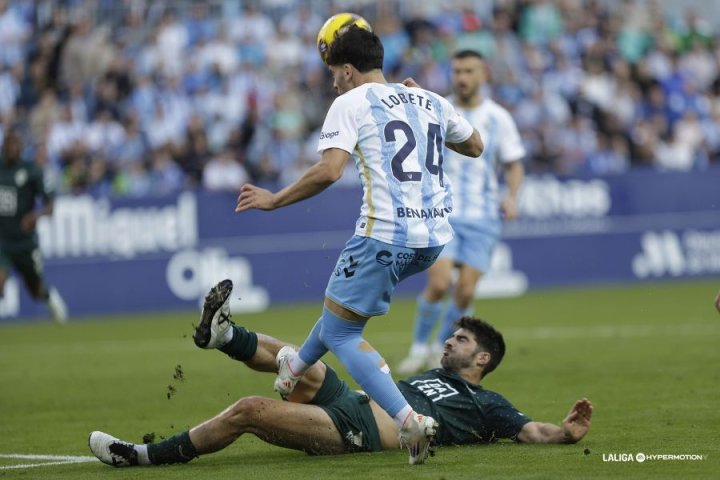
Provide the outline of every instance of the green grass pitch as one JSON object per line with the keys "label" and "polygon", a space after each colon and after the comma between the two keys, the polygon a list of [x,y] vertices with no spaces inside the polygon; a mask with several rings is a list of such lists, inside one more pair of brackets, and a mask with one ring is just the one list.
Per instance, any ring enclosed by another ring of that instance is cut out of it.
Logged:
{"label": "green grass pitch", "polygon": [[[219,454],[202,457],[186,465],[124,469],[115,469],[96,462],[15,468],[5,467],[42,463],[48,460],[0,458],[0,479],[189,479],[230,478],[253,479],[379,478],[446,479],[471,478],[718,478],[720,459],[720,315],[712,307],[720,280],[603,288],[536,291],[519,298],[477,301],[476,312],[504,332],[509,350],[503,363],[483,384],[503,394],[532,419],[559,423],[575,400],[587,395],[596,406],[591,432],[580,444],[567,446],[499,444],[490,446],[441,448],[426,466],[408,466],[405,452],[317,457],[269,446],[248,434]],[[249,395],[273,396],[271,376],[252,372],[219,353],[197,350],[190,337],[197,313],[82,319],[63,327],[43,322],[0,326],[0,454],[90,455],[86,442],[88,433],[96,428],[137,443],[149,431],[167,437],[212,416],[238,398]],[[264,313],[234,317],[239,324],[295,343],[301,342],[319,314],[319,303],[279,307]],[[371,320],[365,337],[394,365],[403,357],[409,345],[414,305],[411,299],[397,299],[388,316]],[[603,454],[704,454],[705,460],[685,461],[606,462]],[[176,365],[182,365],[185,381],[173,380]],[[168,400],[168,384],[177,390]],[[328,362],[338,365],[331,354]]]}

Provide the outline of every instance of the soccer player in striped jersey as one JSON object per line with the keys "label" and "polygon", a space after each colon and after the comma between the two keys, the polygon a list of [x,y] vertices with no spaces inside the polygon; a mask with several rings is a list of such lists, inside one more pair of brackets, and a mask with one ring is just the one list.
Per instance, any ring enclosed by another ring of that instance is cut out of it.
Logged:
{"label": "soccer player in striped jersey", "polygon": [[[409,354],[397,367],[399,374],[408,375],[426,368],[438,368],[445,340],[452,334],[454,323],[463,316],[471,314],[471,307],[477,283],[490,267],[491,256],[500,236],[502,220],[513,220],[518,216],[517,195],[525,173],[522,162],[525,152],[516,126],[508,111],[483,94],[486,72],[481,54],[471,50],[463,50],[455,54],[452,63],[452,79],[454,95],[448,98],[458,110],[480,133],[486,145],[480,161],[447,151],[443,172],[451,179],[453,188],[453,211],[450,222],[455,232],[453,240],[447,244],[439,258],[429,270],[427,286],[419,297],[413,343]],[[508,194],[500,200],[496,168],[498,164],[502,164]],[[458,267],[458,275],[453,294],[446,309],[443,301],[451,287],[452,270]],[[444,310],[445,315],[435,341],[430,345],[430,334]]]}
{"label": "soccer player in striped jersey", "polygon": [[448,218],[453,207],[450,188],[443,172],[443,145],[463,155],[478,157],[484,148],[479,134],[444,98],[422,89],[387,83],[382,72],[383,48],[379,38],[372,32],[353,26],[330,45],[327,60],[334,79],[334,87],[340,95],[331,106],[321,131],[318,148],[323,157],[297,181],[276,193],[250,185],[243,185],[236,209],[237,213],[252,209],[273,210],[318,194],[340,178],[347,160],[353,158],[364,189],[363,202],[354,235],[347,243],[329,280],[322,314],[299,351],[284,349],[278,353],[279,374],[274,387],[282,395],[288,396],[301,376],[329,350],[336,355],[361,387],[393,418],[399,427],[401,443],[410,450],[410,464],[425,462],[429,442],[438,427],[435,420],[414,412],[393,381],[385,360],[361,336],[369,318],[387,313],[393,290],[402,279],[426,269],[437,259],[443,247],[454,236]]}

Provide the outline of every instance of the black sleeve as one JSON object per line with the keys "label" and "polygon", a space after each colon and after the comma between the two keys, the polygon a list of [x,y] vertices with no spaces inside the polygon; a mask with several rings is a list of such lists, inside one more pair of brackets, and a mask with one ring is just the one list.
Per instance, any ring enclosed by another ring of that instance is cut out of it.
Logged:
{"label": "black sleeve", "polygon": [[497,395],[487,415],[488,430],[493,432],[494,438],[499,439],[507,439],[516,440],[523,426],[532,420],[528,417],[519,411],[508,401],[500,395]]}

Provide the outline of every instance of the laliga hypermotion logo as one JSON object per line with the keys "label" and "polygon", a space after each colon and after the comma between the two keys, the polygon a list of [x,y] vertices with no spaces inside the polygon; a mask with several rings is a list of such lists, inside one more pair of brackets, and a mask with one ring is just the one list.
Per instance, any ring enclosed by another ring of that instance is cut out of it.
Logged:
{"label": "laliga hypermotion logo", "polygon": [[603,453],[602,458],[603,462],[632,462],[643,463],[651,461],[701,461],[706,459],[708,455],[700,454],[647,454],[640,452],[636,454],[628,453]]}

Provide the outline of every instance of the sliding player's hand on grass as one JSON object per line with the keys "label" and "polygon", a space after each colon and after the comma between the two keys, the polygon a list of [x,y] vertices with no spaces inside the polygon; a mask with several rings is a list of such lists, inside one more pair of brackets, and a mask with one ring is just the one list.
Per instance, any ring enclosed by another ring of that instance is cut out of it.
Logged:
{"label": "sliding player's hand on grass", "polygon": [[582,439],[587,433],[591,425],[592,405],[588,399],[583,398],[575,403],[569,413],[563,421],[562,425],[564,433],[567,439],[574,443]]}

